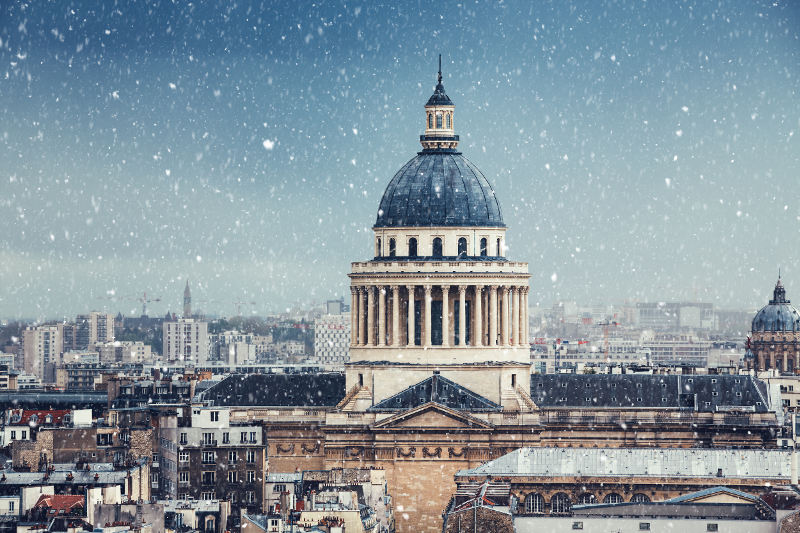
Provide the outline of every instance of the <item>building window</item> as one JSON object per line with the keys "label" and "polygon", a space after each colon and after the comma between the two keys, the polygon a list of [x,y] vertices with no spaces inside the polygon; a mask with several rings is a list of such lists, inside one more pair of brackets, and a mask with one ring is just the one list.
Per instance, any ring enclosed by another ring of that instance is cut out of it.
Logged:
{"label": "building window", "polygon": [[458,239],[458,254],[461,258],[467,255],[467,239],[463,237],[462,237]]}
{"label": "building window", "polygon": [[202,439],[203,445],[215,445],[216,443],[215,439],[213,437],[213,433],[210,433],[206,432],[202,434]]}
{"label": "building window", "polygon": [[202,463],[205,464],[215,464],[216,462],[215,452],[211,451],[206,451],[202,452]]}
{"label": "building window", "polygon": [[281,493],[286,492],[286,485],[284,484],[275,484],[273,488],[273,492],[276,493]]}
{"label": "building window", "polygon": [[11,433],[11,440],[16,440],[16,431],[12,430]]}
{"label": "building window", "polygon": [[395,257],[396,255],[396,239],[394,238],[390,238],[389,243],[389,256],[391,257]]}
{"label": "building window", "polygon": [[237,472],[235,471],[229,471],[227,477],[229,483],[236,483],[238,480]]}
{"label": "building window", "polygon": [[641,493],[635,493],[631,498],[630,502],[633,503],[648,503],[651,501],[649,497],[645,494]]}
{"label": "building window", "polygon": [[557,493],[552,497],[551,502],[551,513],[556,514],[561,514],[570,512],[571,506],[571,502],[568,495],[564,493]]}
{"label": "building window", "polygon": [[183,471],[179,472],[179,482],[182,484],[188,484],[189,482],[189,472],[187,471]]}
{"label": "building window", "polygon": [[247,438],[247,432],[240,432],[240,443],[246,443]]}
{"label": "building window", "polygon": [[417,247],[417,239],[413,237],[409,239],[408,244],[409,251],[408,253],[409,257],[417,257],[418,252]]}
{"label": "building window", "polygon": [[179,443],[182,445],[186,445],[188,442],[187,433],[183,432],[181,433],[180,434],[180,438]]}
{"label": "building window", "polygon": [[257,441],[256,436],[256,432],[250,432],[250,443],[256,443]]}
{"label": "building window", "polygon": [[498,238],[496,241],[496,247],[497,253],[495,254],[499,257],[503,256],[502,255],[501,250],[501,239]]}
{"label": "building window", "polygon": [[234,464],[236,463],[238,458],[237,456],[237,452],[235,451],[229,451],[228,459],[228,463],[230,464]]}
{"label": "building window", "polygon": [[624,502],[622,496],[616,493],[611,493],[607,495],[606,495],[603,501],[604,503],[609,504],[616,504]]}
{"label": "building window", "polygon": [[718,524],[716,523],[708,523],[707,526],[706,531],[711,532],[717,532],[718,530]]}
{"label": "building window", "polygon": [[542,495],[537,493],[527,494],[527,496],[525,499],[525,513],[544,513],[545,509],[545,504],[544,499]]}
{"label": "building window", "polygon": [[650,523],[648,522],[640,522],[639,525],[639,530],[642,531],[650,531]]}
{"label": "building window", "polygon": [[208,492],[202,492],[201,495],[201,499],[204,500],[214,500],[215,498],[215,493],[214,491],[210,491]]}
{"label": "building window", "polygon": [[214,484],[216,480],[215,479],[215,472],[213,471],[203,471],[201,475],[201,480],[204,485]]}
{"label": "building window", "polygon": [[179,458],[179,462],[184,463],[188,463],[189,461],[189,452],[184,451],[180,451],[178,456]]}
{"label": "building window", "polygon": [[376,251],[375,255],[378,256],[382,255],[381,254],[381,240],[379,237],[376,242]]}
{"label": "building window", "polygon": [[230,436],[229,432],[224,432],[223,434],[223,438],[222,440],[223,444],[229,444],[230,442]]}
{"label": "building window", "polygon": [[443,125],[443,117],[441,113],[437,113],[436,116],[436,128],[438,129],[442,129]]}
{"label": "building window", "polygon": [[246,496],[246,500],[248,503],[252,503],[255,502],[255,492],[253,491],[247,491]]}
{"label": "building window", "polygon": [[575,530],[583,530],[583,522],[578,521],[572,523],[572,529]]}
{"label": "building window", "polygon": [[443,247],[442,240],[439,236],[433,239],[432,254],[433,257],[442,257],[443,253]]}
{"label": "building window", "polygon": [[252,483],[255,482],[255,471],[251,470],[247,471],[247,481],[248,483]]}
{"label": "building window", "polygon": [[486,238],[481,238],[480,241],[480,256],[484,257],[488,255],[487,240]]}
{"label": "building window", "polygon": [[428,128],[431,129],[433,128],[433,115],[429,113],[428,116]]}
{"label": "building window", "polygon": [[9,513],[10,512],[14,512],[15,510],[15,502],[13,501],[9,501],[8,506]]}
{"label": "building window", "polygon": [[247,463],[255,463],[255,451],[253,450],[248,450],[247,453],[246,457]]}
{"label": "building window", "polygon": [[217,411],[211,411],[210,414],[210,421],[213,422],[218,422],[219,420],[219,412]]}
{"label": "building window", "polygon": [[446,125],[447,129],[450,129],[451,127],[451,119],[450,114],[447,114],[446,117]]}

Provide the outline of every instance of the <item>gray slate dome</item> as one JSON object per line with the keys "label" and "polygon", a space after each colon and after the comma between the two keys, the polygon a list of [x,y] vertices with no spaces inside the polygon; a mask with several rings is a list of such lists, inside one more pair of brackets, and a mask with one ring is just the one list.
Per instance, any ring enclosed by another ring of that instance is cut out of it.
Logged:
{"label": "gray slate dome", "polygon": [[375,227],[436,226],[476,226],[505,227],[499,203],[489,182],[478,169],[458,152],[451,150],[426,150],[419,153],[398,171],[388,185],[381,200]]}
{"label": "gray slate dome", "polygon": [[752,322],[752,332],[789,331],[800,331],[800,313],[790,302],[786,297],[785,290],[779,278],[774,290],[773,299],[756,314]]}

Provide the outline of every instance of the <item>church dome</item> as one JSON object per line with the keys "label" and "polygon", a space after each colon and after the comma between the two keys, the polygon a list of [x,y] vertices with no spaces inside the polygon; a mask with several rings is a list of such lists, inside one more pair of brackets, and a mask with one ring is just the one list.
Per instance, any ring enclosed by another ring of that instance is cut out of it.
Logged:
{"label": "church dome", "polygon": [[445,92],[442,80],[440,56],[438,81],[433,94],[426,104],[425,134],[419,137],[423,150],[401,168],[394,176],[387,187],[381,200],[375,228],[432,226],[505,227],[499,203],[491,186],[480,170],[456,150],[459,138],[454,132],[454,104]]}
{"label": "church dome", "polygon": [[790,302],[786,297],[785,290],[779,277],[774,290],[773,299],[755,315],[752,324],[752,332],[779,332],[800,331],[800,313]]}
{"label": "church dome", "polygon": [[458,152],[451,150],[425,149],[402,167],[391,180],[382,197],[375,226],[380,227],[434,226],[483,226],[504,227],[500,206],[489,182],[478,169]]}

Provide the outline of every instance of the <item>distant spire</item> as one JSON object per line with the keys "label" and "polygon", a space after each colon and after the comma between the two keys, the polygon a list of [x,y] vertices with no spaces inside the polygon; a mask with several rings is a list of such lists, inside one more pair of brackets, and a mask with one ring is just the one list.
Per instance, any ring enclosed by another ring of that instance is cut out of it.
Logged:
{"label": "distant spire", "polygon": [[442,83],[442,78],[441,59],[441,54],[439,54],[439,60],[438,79],[438,85],[441,85]]}
{"label": "distant spire", "polygon": [[184,294],[184,299],[183,314],[184,318],[191,318],[191,294],[189,286],[189,282],[187,278]]}

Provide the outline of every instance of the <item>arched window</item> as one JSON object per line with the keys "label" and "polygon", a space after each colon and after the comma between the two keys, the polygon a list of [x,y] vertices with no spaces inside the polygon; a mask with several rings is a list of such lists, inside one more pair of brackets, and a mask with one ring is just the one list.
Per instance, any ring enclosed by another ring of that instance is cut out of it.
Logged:
{"label": "arched window", "polygon": [[437,113],[436,116],[436,128],[438,129],[442,129],[443,126],[442,121],[443,120],[442,115],[441,113]]}
{"label": "arched window", "polygon": [[433,257],[442,257],[443,253],[442,239],[438,237],[433,239],[432,254]]}
{"label": "arched window", "polygon": [[571,503],[570,499],[568,495],[564,493],[556,493],[551,499],[550,508],[551,506],[551,514],[559,514],[568,513],[571,508]]}
{"label": "arched window", "polygon": [[431,129],[433,128],[433,116],[432,114],[428,114],[428,128]]}
{"label": "arched window", "polygon": [[480,256],[484,257],[488,255],[487,243],[487,239],[483,237],[480,241]]}
{"label": "arched window", "polygon": [[446,126],[449,130],[451,127],[451,119],[450,114],[447,114],[446,119]]}
{"label": "arched window", "polygon": [[394,238],[390,238],[389,245],[389,256],[391,257],[395,257],[396,255],[396,239]]}
{"label": "arched window", "polygon": [[381,245],[382,243],[380,238],[378,238],[376,242],[376,251],[375,255],[378,256],[382,255],[381,254]]}
{"label": "arched window", "polygon": [[594,494],[590,493],[584,493],[579,496],[578,501],[579,504],[583,504],[584,505],[589,504],[593,504],[597,503],[597,500]]}
{"label": "arched window", "polygon": [[458,256],[463,257],[467,255],[467,239],[463,237],[461,237],[458,241]]}
{"label": "arched window", "polygon": [[611,493],[607,495],[606,495],[603,501],[603,503],[610,504],[614,504],[620,503],[624,502],[622,496],[616,493]]}
{"label": "arched window", "polygon": [[417,239],[413,237],[409,239],[408,244],[409,251],[408,252],[408,256],[411,257],[417,257]]}
{"label": "arched window", "polygon": [[501,249],[501,239],[498,238],[496,242],[496,256],[500,257],[502,256]]}
{"label": "arched window", "polygon": [[641,493],[635,493],[631,498],[630,502],[633,503],[648,503],[651,501],[649,497],[645,494]]}
{"label": "arched window", "polygon": [[545,513],[545,503],[544,499],[542,495],[537,493],[532,493],[527,495],[525,499],[525,513]]}

